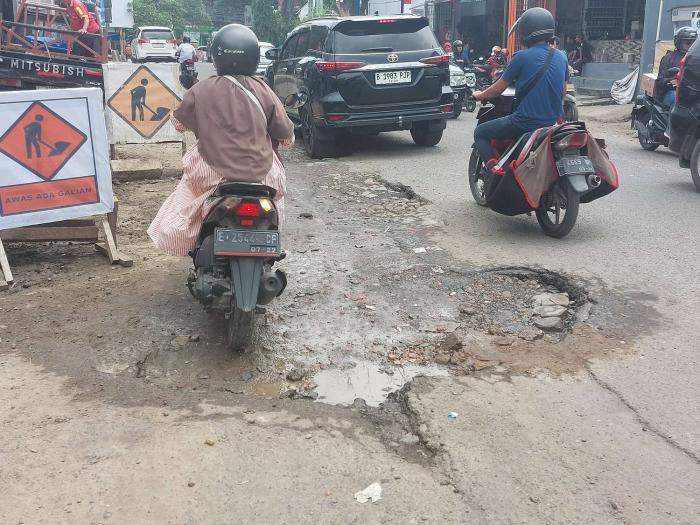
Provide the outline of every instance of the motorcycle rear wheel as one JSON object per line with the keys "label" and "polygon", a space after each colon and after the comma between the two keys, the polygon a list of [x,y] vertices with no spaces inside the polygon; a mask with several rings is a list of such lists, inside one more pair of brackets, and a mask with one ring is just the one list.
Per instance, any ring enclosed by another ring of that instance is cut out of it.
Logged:
{"label": "motorcycle rear wheel", "polygon": [[476,110],[477,104],[476,100],[472,99],[468,99],[466,102],[466,111],[470,113],[474,112]]}
{"label": "motorcycle rear wheel", "polygon": [[[580,197],[568,181],[563,180],[555,185],[548,193],[543,196],[540,206],[536,211],[537,220],[545,234],[554,238],[560,239],[568,235],[572,230],[576,223],[579,211]],[[562,221],[562,212],[564,212],[564,216]]]}
{"label": "motorcycle rear wheel", "polygon": [[482,172],[484,166],[477,148],[473,148],[469,161],[468,174],[470,190],[474,199],[478,205],[484,207],[487,205],[487,201],[485,193],[485,183]]}
{"label": "motorcycle rear wheel", "polygon": [[[646,151],[655,151],[660,145],[660,144],[649,141],[649,132],[646,126],[646,124],[637,119],[634,126],[638,131],[638,140],[642,148]],[[640,126],[644,128],[645,132],[639,132]]]}
{"label": "motorcycle rear wheel", "polygon": [[255,327],[255,311],[249,312],[245,312],[234,306],[234,311],[227,320],[226,331],[226,338],[228,347],[232,350],[238,352],[243,352],[250,346],[253,338]]}
{"label": "motorcycle rear wheel", "polygon": [[691,174],[693,182],[697,190],[700,191],[700,139],[696,144],[693,150],[691,158]]}

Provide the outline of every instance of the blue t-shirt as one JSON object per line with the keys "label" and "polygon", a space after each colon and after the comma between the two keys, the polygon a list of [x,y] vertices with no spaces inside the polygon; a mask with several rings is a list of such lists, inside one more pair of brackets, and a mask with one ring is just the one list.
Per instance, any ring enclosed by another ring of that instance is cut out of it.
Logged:
{"label": "blue t-shirt", "polygon": [[[561,117],[563,109],[564,86],[569,77],[567,56],[560,52],[555,52],[550,67],[538,84],[534,87],[511,116],[511,123],[525,130],[531,130],[552,125]],[[548,43],[544,42],[516,53],[501,78],[510,84],[514,82],[517,92],[523,89],[544,64],[549,53],[550,47]]]}

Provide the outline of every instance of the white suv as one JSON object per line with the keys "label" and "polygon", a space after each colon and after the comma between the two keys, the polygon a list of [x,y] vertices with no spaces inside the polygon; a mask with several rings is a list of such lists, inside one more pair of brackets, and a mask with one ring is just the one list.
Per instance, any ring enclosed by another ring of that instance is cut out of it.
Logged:
{"label": "white suv", "polygon": [[141,27],[137,29],[134,39],[132,41],[133,61],[137,62],[156,61],[176,61],[175,53],[177,48],[177,41],[172,30],[166,27]]}

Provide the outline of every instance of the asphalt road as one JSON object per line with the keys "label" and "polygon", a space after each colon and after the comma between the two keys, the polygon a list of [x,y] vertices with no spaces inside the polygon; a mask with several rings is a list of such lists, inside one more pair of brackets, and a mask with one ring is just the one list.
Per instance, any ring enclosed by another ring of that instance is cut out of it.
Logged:
{"label": "asphalt road", "polygon": [[[414,147],[407,133],[386,134],[365,143],[346,161],[358,172],[375,171],[386,179],[407,184],[433,203],[431,211],[445,223],[434,239],[458,259],[479,266],[536,266],[583,279],[597,304],[593,309],[593,317],[614,327],[620,335],[620,346],[632,351],[628,358],[593,363],[580,376],[553,382],[545,378],[521,378],[507,383],[465,379],[462,394],[448,407],[440,394],[418,396],[418,407],[429,427],[447,447],[457,477],[468,487],[475,472],[509,476],[515,490],[529,489],[536,478],[569,478],[573,485],[587,476],[610,478],[600,494],[600,503],[573,498],[569,508],[556,498],[557,483],[532,500],[547,500],[565,514],[553,515],[542,509],[532,511],[532,501],[503,514],[494,514],[499,502],[487,496],[493,492],[474,490],[488,503],[479,511],[484,519],[577,521],[597,515],[615,521],[626,502],[625,519],[635,522],[696,522],[700,484],[700,391],[698,385],[700,337],[697,259],[700,252],[695,227],[700,224],[700,194],[696,192],[688,171],[679,168],[675,157],[667,151],[643,152],[625,124],[590,122],[595,135],[607,139],[608,149],[621,174],[621,188],[617,193],[581,208],[579,223],[568,238],[556,241],[543,235],[534,217],[506,218],[478,207],[470,197],[465,172],[475,121],[469,113],[449,125],[441,145],[428,151]],[[510,459],[528,457],[534,448],[542,457],[534,476],[504,466]],[[454,409],[468,412],[469,437],[446,422],[445,412]],[[595,427],[599,439],[572,451],[560,439],[573,430],[572,443],[589,443],[583,436]],[[550,447],[533,436],[556,436]],[[608,110],[596,107],[588,113],[604,117]],[[454,385],[442,385],[445,395]],[[549,485],[539,482],[539,491]],[[608,113],[620,114],[618,107]]]}

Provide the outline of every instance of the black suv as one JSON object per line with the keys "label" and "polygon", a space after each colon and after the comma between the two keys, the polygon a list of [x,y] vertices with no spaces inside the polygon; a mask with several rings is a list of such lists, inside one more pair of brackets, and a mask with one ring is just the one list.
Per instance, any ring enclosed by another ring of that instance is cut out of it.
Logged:
{"label": "black suv", "polygon": [[347,144],[347,134],[376,134],[384,131],[409,130],[416,144],[423,146],[434,146],[441,140],[446,121],[452,114],[454,97],[450,87],[449,56],[444,53],[429,27],[426,19],[408,15],[399,15],[388,18],[370,17],[323,18],[309,21],[294,29],[281,48],[268,51],[265,55],[273,62],[267,72],[267,80],[280,99],[286,103],[289,115],[302,129],[307,154],[314,159],[338,155],[338,145]]}
{"label": "black suv", "polygon": [[670,115],[670,139],[669,148],[679,153],[680,167],[690,168],[693,181],[696,187],[700,192],[700,38],[692,46],[681,63],[679,75],[679,84],[676,104]]}

